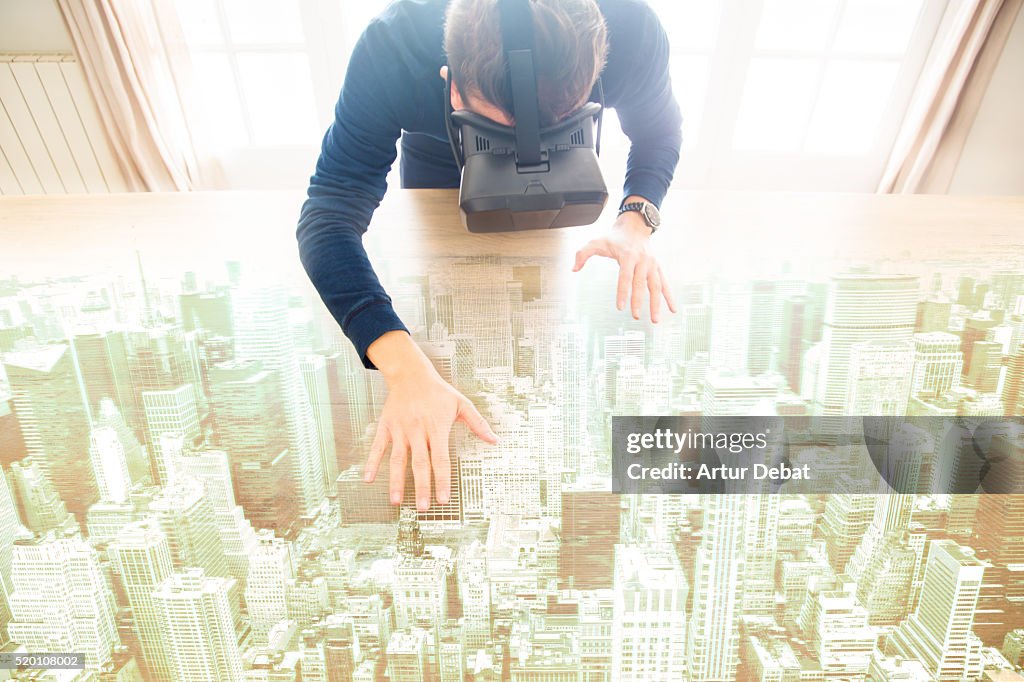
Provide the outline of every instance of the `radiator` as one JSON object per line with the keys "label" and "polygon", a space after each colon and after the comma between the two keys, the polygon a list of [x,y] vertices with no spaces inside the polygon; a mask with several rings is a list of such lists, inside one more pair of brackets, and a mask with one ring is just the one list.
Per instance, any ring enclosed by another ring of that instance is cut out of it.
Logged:
{"label": "radiator", "polygon": [[80,66],[72,55],[16,54],[0,54],[0,195],[31,194],[100,193],[127,191],[127,186],[114,156],[93,99]]}

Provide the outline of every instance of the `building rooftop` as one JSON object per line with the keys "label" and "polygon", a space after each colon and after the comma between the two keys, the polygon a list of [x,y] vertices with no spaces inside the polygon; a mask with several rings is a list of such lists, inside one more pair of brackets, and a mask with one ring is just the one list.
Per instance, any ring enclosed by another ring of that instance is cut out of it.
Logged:
{"label": "building rooftop", "polygon": [[417,629],[410,631],[397,631],[392,634],[387,647],[387,655],[418,654],[422,649],[424,644],[425,634],[422,630]]}
{"label": "building rooftop", "polygon": [[962,566],[982,566],[985,564],[978,559],[972,548],[960,545],[955,540],[934,540],[934,546],[943,548],[947,554],[955,560]]}
{"label": "building rooftop", "polygon": [[677,589],[685,586],[685,578],[677,556],[672,547],[646,546],[628,546],[618,545],[616,549],[616,572],[623,582],[622,587],[632,585],[644,589]]}
{"label": "building rooftop", "polygon": [[51,372],[69,347],[64,344],[50,344],[27,350],[9,352],[3,355],[3,363],[8,366],[40,372]]}

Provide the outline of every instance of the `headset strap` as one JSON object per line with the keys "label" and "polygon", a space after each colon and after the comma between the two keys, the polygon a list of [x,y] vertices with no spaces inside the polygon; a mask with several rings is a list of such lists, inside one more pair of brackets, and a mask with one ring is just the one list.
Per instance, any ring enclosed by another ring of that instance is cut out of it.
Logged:
{"label": "headset strap", "polygon": [[510,92],[512,97],[517,165],[533,166],[541,163],[541,148],[537,84],[533,56],[533,22],[529,0],[499,0],[501,17],[503,48],[507,56]]}
{"label": "headset strap", "polygon": [[452,69],[449,65],[444,87],[445,125],[450,147],[460,175],[461,176],[465,161],[462,149],[461,131],[453,124],[452,118],[453,110],[451,104]]}

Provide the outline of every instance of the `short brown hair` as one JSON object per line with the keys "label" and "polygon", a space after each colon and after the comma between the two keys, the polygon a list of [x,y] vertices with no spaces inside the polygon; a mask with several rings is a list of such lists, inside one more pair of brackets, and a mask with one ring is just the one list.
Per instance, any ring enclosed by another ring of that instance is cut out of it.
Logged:
{"label": "short brown hair", "polygon": [[[534,25],[534,64],[537,79],[541,126],[553,124],[585,103],[605,63],[608,49],[606,24],[595,0],[529,0]],[[446,15],[444,45],[453,80],[463,94],[477,95],[511,115],[512,101],[507,79],[507,62],[502,44],[499,0],[451,0]]]}

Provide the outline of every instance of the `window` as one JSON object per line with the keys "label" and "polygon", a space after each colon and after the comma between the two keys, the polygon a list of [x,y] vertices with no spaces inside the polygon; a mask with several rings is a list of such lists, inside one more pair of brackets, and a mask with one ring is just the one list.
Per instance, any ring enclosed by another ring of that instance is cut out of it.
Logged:
{"label": "window", "polygon": [[[694,188],[874,190],[923,63],[938,30],[948,0],[652,0],[672,43],[671,70],[674,88],[684,116],[684,147],[675,185]],[[303,187],[315,161],[323,133],[330,123],[350,51],[366,23],[388,4],[384,0],[175,0],[194,64],[196,100],[202,125],[201,143],[220,158],[230,187]],[[602,160],[610,188],[620,187],[628,145],[611,110],[603,130]]]}
{"label": "window", "polygon": [[312,170],[322,137],[333,116],[333,109],[342,81],[349,52],[364,25],[387,4],[382,0],[360,2],[319,0],[174,0],[193,64],[194,111],[200,122],[199,143],[221,161],[229,187],[291,187],[304,184]]}
{"label": "window", "polygon": [[[824,189],[848,191],[874,191],[914,86],[945,10],[946,0],[704,0],[652,0],[672,43],[671,72],[674,90],[684,117],[684,146],[675,184],[698,188],[747,189]],[[614,166],[622,166],[629,143],[615,125],[609,125],[607,147]]]}

